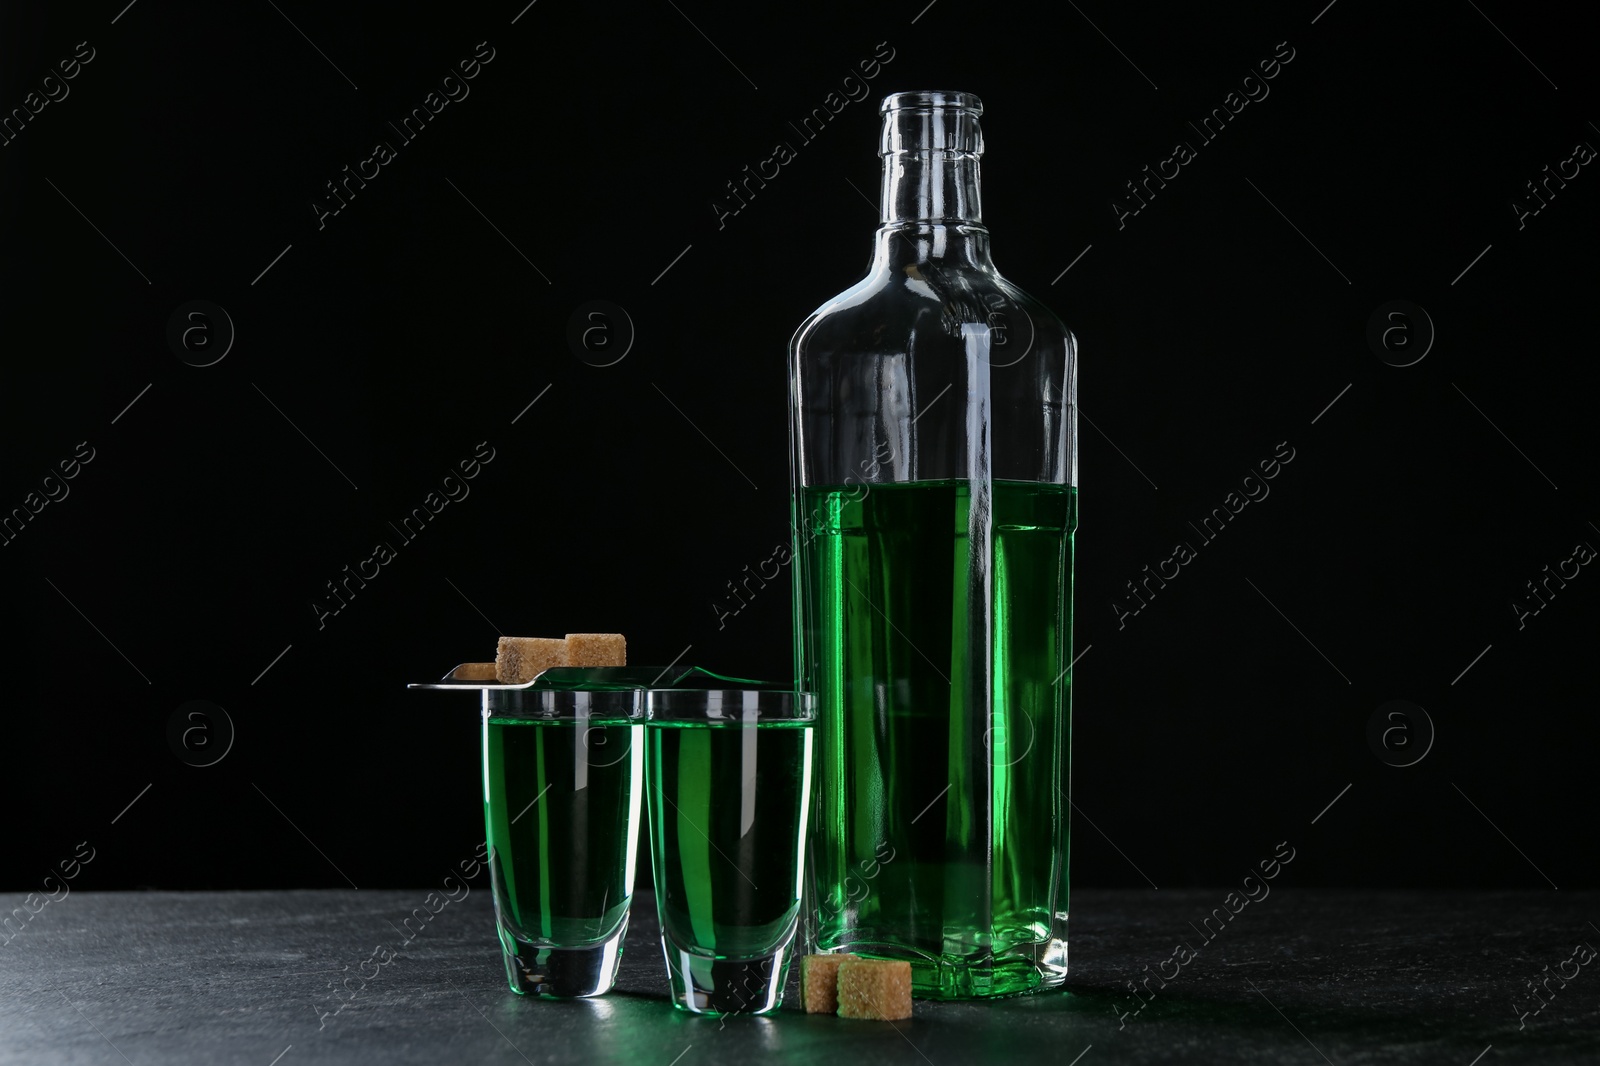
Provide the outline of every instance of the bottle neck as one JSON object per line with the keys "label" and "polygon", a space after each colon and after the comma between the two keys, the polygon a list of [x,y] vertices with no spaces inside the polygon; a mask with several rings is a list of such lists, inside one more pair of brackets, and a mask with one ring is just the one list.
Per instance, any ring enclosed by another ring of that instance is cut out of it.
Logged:
{"label": "bottle neck", "polygon": [[880,222],[887,226],[920,223],[939,225],[982,225],[979,158],[978,154],[931,151],[901,151],[884,154]]}
{"label": "bottle neck", "polygon": [[995,272],[990,251],[989,231],[980,223],[917,220],[884,223],[876,232],[873,271],[901,271],[919,264],[936,264],[942,267],[970,269]]}
{"label": "bottle neck", "polygon": [[879,153],[883,163],[877,257],[899,267],[925,261],[993,270],[989,257],[988,232],[982,221],[979,165],[984,146],[978,120],[983,108],[974,96],[956,93],[915,93],[894,95],[885,101]]}

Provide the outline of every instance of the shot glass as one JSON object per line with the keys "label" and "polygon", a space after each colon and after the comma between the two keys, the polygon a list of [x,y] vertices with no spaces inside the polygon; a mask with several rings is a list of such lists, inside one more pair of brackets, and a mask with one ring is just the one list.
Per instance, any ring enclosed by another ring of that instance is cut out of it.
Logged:
{"label": "shot glass", "polygon": [[509,986],[514,992],[556,998],[591,996],[606,992],[615,982],[633,894],[644,769],[643,702],[640,687],[598,691],[522,689],[484,691],[482,744],[485,824],[493,900]]}
{"label": "shot glass", "polygon": [[698,1014],[764,1014],[779,1007],[801,908],[801,887],[810,793],[814,711],[810,694],[768,689],[653,689],[646,693],[647,781],[655,887],[662,942],[675,1007]]}

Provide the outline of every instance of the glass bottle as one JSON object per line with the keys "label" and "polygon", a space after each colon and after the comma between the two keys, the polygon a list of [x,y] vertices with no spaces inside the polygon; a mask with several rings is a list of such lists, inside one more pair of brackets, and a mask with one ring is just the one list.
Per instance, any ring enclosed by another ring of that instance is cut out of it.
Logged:
{"label": "glass bottle", "polygon": [[996,272],[979,204],[980,100],[967,92],[908,92],[883,100],[881,220],[867,277],[823,305],[800,326],[790,347],[796,665],[800,688],[816,693],[817,721],[810,865],[812,949],[910,960],[916,996],[943,999],[1008,995],[1061,985],[1067,968],[1068,858],[1072,535],[1076,524],[1076,354],[1074,337],[1051,312]]}

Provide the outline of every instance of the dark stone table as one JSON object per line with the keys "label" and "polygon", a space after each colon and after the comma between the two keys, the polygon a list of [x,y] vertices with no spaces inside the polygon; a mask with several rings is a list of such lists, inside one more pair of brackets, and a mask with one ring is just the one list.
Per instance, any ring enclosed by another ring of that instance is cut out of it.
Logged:
{"label": "dark stone table", "polygon": [[[589,1001],[550,1002],[519,998],[505,988],[487,890],[475,887],[465,898],[424,906],[427,890],[227,893],[73,893],[0,934],[0,1064],[177,1064],[293,1066],[309,1063],[609,1063],[692,1066],[753,1061],[890,1064],[1030,1062],[1107,1066],[1114,1063],[1471,1064],[1600,1062],[1600,964],[1585,947],[1600,944],[1600,892],[1394,893],[1277,890],[1244,909],[1209,940],[1195,928],[1227,891],[1083,891],[1074,894],[1072,971],[1066,991],[981,1003],[917,1003],[913,1019],[893,1025],[805,1015],[789,1007],[769,1018],[704,1019],[670,1010],[649,897],[637,900],[621,978],[614,993]],[[1126,983],[1160,970],[1172,980],[1150,979],[1149,1004],[1141,1010]],[[1180,941],[1199,951],[1174,975],[1173,950]],[[3,896],[0,916],[22,905],[22,896]]]}

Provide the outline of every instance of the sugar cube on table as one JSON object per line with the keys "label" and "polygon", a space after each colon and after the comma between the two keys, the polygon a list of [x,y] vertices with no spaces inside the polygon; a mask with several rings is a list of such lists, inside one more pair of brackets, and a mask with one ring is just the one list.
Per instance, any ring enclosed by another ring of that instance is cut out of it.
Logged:
{"label": "sugar cube on table", "polygon": [[801,993],[803,1006],[807,1013],[834,1013],[838,1010],[837,989],[837,974],[842,961],[859,958],[852,954],[836,953],[803,956],[801,960]]}
{"label": "sugar cube on table", "polygon": [[857,958],[845,960],[838,968],[837,983],[838,1015],[845,1018],[883,1020],[898,1020],[912,1017],[910,963],[903,960],[884,960]]}

